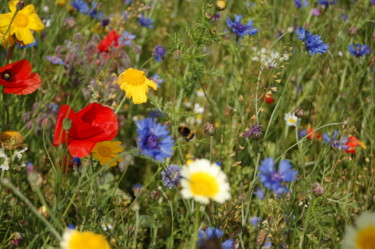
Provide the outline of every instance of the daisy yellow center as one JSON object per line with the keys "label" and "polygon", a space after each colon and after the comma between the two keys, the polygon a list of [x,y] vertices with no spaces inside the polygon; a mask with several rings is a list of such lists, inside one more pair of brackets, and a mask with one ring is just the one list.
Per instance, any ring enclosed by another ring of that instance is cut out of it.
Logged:
{"label": "daisy yellow center", "polygon": [[28,25],[29,21],[28,17],[25,15],[21,13],[18,13],[15,18],[13,22],[15,26],[20,27],[26,27]]}
{"label": "daisy yellow center", "polygon": [[111,152],[111,149],[105,146],[99,146],[97,150],[97,151],[102,157],[106,157],[110,156]]}
{"label": "daisy yellow center", "polygon": [[190,181],[190,185],[192,193],[197,196],[214,197],[219,191],[219,187],[215,177],[205,172],[196,172],[191,175]]}
{"label": "daisy yellow center", "polygon": [[103,235],[97,234],[90,232],[75,232],[70,239],[68,248],[71,249],[88,249],[86,248],[95,249],[110,249],[110,247]]}
{"label": "daisy yellow center", "polygon": [[361,249],[374,249],[375,247],[375,226],[371,226],[358,230],[356,238],[356,248]]}
{"label": "daisy yellow center", "polygon": [[146,77],[144,76],[144,72],[131,68],[127,70],[126,70],[124,74],[124,78],[126,81],[126,83],[135,86],[144,84]]}
{"label": "daisy yellow center", "polygon": [[295,123],[295,119],[291,118],[289,120],[290,123]]}

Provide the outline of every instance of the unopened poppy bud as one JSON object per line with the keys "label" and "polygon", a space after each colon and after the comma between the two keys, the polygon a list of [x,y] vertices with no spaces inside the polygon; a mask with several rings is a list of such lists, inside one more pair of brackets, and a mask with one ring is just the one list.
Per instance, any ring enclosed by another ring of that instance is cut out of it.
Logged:
{"label": "unopened poppy bud", "polygon": [[16,9],[18,10],[22,10],[25,6],[25,5],[24,1],[19,1],[16,5]]}
{"label": "unopened poppy bud", "polygon": [[6,131],[0,134],[0,147],[2,147],[7,150],[13,150],[18,148],[22,146],[24,142],[24,138],[23,137],[19,132],[10,130],[8,131]]}
{"label": "unopened poppy bud", "polygon": [[304,114],[304,110],[301,108],[296,108],[294,112],[295,115],[299,118],[303,118]]}
{"label": "unopened poppy bud", "polygon": [[65,118],[63,121],[63,129],[67,131],[70,130],[70,129],[72,125],[72,120],[68,118]]}
{"label": "unopened poppy bud", "polygon": [[226,7],[226,2],[222,0],[217,0],[216,3],[216,9],[219,11],[223,11]]}
{"label": "unopened poppy bud", "polygon": [[207,123],[206,122],[204,126],[203,129],[204,127],[204,132],[209,135],[211,136],[215,135],[216,131],[216,129],[214,125],[212,123],[208,122]]}
{"label": "unopened poppy bud", "polygon": [[323,187],[323,186],[318,183],[315,183],[311,186],[313,187],[312,192],[313,192],[315,196],[321,196],[323,195],[325,191]]}

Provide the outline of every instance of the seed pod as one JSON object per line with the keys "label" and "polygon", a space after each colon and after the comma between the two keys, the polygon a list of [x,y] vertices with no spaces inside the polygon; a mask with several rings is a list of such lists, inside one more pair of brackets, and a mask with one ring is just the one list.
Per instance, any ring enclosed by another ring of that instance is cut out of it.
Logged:
{"label": "seed pod", "polygon": [[211,136],[215,135],[216,131],[216,129],[214,125],[212,123],[208,122],[207,123],[206,122],[204,126],[203,129],[204,127],[204,132],[209,135]]}
{"label": "seed pod", "polygon": [[301,108],[296,108],[294,112],[295,115],[299,118],[303,118],[304,114],[304,110]]}

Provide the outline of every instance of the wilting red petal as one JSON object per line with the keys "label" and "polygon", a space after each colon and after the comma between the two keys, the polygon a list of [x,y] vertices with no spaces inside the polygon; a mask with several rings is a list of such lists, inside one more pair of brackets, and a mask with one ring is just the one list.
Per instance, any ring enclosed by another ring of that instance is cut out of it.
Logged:
{"label": "wilting red petal", "polygon": [[105,52],[109,52],[109,48],[112,46],[114,47],[118,47],[119,45],[118,40],[120,37],[119,33],[118,35],[114,30],[111,30],[107,35],[99,44],[97,48],[100,53]]}

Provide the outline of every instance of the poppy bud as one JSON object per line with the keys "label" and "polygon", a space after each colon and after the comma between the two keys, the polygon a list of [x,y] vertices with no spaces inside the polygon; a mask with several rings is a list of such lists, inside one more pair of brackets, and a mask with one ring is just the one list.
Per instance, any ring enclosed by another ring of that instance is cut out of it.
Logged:
{"label": "poppy bud", "polygon": [[72,125],[72,120],[68,118],[65,118],[63,121],[63,129],[67,131],[70,130],[70,129]]}

